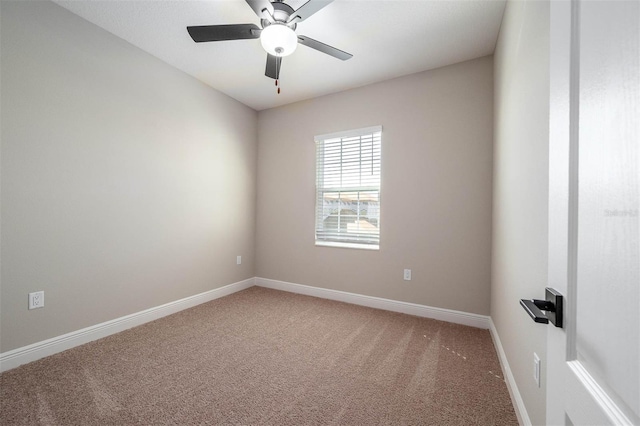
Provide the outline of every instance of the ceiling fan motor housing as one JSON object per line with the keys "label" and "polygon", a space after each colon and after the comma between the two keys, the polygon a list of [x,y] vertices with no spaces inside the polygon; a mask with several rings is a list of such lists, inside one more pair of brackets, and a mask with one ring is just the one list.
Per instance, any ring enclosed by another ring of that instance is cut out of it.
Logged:
{"label": "ceiling fan motor housing", "polygon": [[[297,26],[295,22],[287,25],[288,18],[294,13],[294,9],[290,6],[285,3],[281,2],[272,2],[271,4],[274,10],[274,11],[272,16],[276,24],[277,23],[286,25],[293,30],[295,30]],[[261,21],[261,25],[263,29],[272,24],[268,19],[263,18]]]}

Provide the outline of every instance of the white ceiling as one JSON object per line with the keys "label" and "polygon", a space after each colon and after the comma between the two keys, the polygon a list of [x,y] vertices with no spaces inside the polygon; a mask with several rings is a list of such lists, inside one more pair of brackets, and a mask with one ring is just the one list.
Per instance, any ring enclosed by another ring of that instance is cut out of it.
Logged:
{"label": "white ceiling", "polygon": [[[264,76],[266,55],[258,39],[202,43],[194,43],[186,31],[186,26],[251,23],[259,24],[259,19],[244,0],[210,0],[204,1],[170,0],[53,0],[65,8],[256,110],[261,110],[492,54],[494,50],[506,0],[337,0],[298,25],[296,32],[353,54],[350,60],[342,61],[301,45],[291,56],[283,58],[281,76],[282,93],[278,95],[273,80]],[[296,10],[304,0],[285,0]]]}

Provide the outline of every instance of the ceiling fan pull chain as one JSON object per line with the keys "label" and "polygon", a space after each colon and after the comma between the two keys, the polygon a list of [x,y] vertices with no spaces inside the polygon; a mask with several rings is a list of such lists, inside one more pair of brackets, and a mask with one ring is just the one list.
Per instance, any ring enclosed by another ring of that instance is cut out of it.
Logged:
{"label": "ceiling fan pull chain", "polygon": [[[276,58],[276,73],[276,77],[280,77],[279,76],[279,70],[278,66],[280,61],[277,60],[279,58]],[[275,84],[277,88],[277,94],[280,94],[279,80],[280,79],[276,78],[275,82]]]}

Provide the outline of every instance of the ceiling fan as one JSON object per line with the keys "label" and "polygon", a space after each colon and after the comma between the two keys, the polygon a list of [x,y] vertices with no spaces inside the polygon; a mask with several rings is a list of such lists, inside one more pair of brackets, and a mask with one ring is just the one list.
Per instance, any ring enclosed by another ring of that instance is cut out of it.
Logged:
{"label": "ceiling fan", "polygon": [[303,21],[329,4],[334,0],[309,0],[296,10],[281,0],[245,0],[261,20],[261,28],[254,24],[243,24],[192,26],[187,27],[188,33],[196,43],[215,41],[221,41],[260,38],[263,47],[267,52],[267,58],[265,76],[275,79],[277,86],[279,77],[282,58],[294,52],[299,43],[316,50],[342,60],[349,60],[353,55],[308,37],[296,34],[295,30],[298,23]]}

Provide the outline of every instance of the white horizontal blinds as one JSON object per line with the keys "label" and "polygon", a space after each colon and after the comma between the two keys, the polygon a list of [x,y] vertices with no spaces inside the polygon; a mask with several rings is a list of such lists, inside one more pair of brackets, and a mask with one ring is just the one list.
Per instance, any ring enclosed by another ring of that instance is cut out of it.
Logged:
{"label": "white horizontal blinds", "polygon": [[316,137],[317,161],[316,168],[317,172],[316,227],[316,242],[355,244],[373,246],[379,245],[380,227],[380,182],[381,160],[381,126],[354,131]]}

